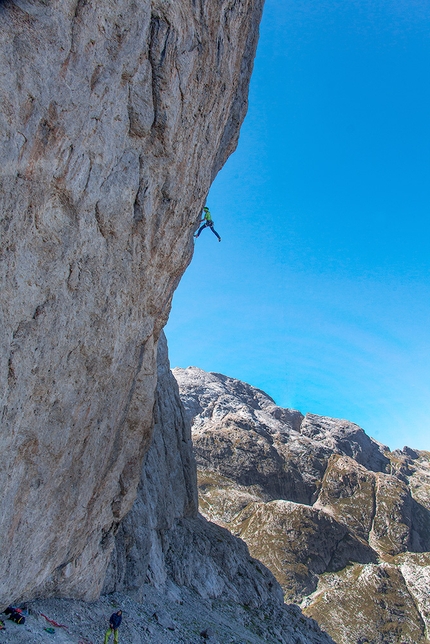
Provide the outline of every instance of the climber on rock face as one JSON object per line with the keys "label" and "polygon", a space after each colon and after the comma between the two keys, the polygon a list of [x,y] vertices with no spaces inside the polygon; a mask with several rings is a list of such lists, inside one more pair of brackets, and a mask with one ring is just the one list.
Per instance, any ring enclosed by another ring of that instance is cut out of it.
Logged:
{"label": "climber on rock face", "polygon": [[214,228],[214,223],[211,216],[208,206],[205,206],[202,213],[203,217],[200,222],[200,223],[204,222],[197,232],[194,236],[197,239],[204,228],[209,227],[218,239],[219,243],[221,240],[221,238]]}

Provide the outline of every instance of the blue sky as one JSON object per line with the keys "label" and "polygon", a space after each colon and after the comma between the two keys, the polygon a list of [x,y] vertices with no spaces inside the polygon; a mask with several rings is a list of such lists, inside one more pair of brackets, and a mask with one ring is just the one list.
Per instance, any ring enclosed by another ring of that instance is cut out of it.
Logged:
{"label": "blue sky", "polygon": [[430,39],[430,3],[420,0],[330,0],[266,0],[258,50],[250,91],[248,115],[242,128],[239,147],[215,180],[207,201],[222,240],[220,244],[208,229],[197,239],[194,258],[176,293],[167,330],[172,367],[193,365],[239,378],[265,390],[279,405],[355,421],[369,434],[393,449],[405,445],[430,450]]}

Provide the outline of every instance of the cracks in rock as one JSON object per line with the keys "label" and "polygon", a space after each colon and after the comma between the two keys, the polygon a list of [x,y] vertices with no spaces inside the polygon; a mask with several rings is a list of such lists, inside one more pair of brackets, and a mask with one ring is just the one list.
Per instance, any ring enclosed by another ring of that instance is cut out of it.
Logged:
{"label": "cracks in rock", "polygon": [[141,345],[136,369],[127,398],[122,420],[120,422],[119,426],[119,430],[121,430],[127,419],[128,413],[131,403],[136,387],[137,379],[140,373],[142,368],[145,351],[146,350],[147,340]]}
{"label": "cracks in rock", "polygon": [[101,217],[99,209],[99,202],[96,202],[95,207],[95,218],[99,232],[102,236],[105,240],[106,239],[102,225]]}
{"label": "cracks in rock", "polygon": [[18,134],[23,137],[24,140],[20,148],[19,153],[19,157],[18,155],[19,161],[21,161],[28,142],[28,140],[24,133],[19,130],[17,130],[17,134]]}
{"label": "cracks in rock", "polygon": [[99,232],[101,235],[105,240],[107,243],[109,240],[109,236],[115,234],[111,231],[107,230],[103,217],[100,211],[99,205],[98,201],[95,206],[95,218]]}
{"label": "cracks in rock", "polygon": [[93,164],[92,159],[90,154],[89,159],[89,167],[85,185],[82,192],[84,195],[86,194],[87,190],[90,180],[93,167]]}
{"label": "cracks in rock", "polygon": [[73,291],[77,289],[80,281],[81,267],[80,262],[73,261],[69,266],[69,274],[67,278],[67,285],[70,290]]}
{"label": "cracks in rock", "polygon": [[221,64],[221,62],[224,51],[224,46],[221,37],[219,36],[217,40],[217,68],[219,71]]}
{"label": "cracks in rock", "polygon": [[185,102],[185,98],[183,89],[182,89],[180,73],[177,64],[175,64],[175,69],[178,76],[179,81],[178,82],[178,86],[180,94],[181,100],[181,111],[180,120],[182,120],[183,116],[184,106]]}
{"label": "cracks in rock", "polygon": [[22,320],[18,325],[12,336],[11,348],[8,360],[8,371],[7,378],[9,387],[13,387],[15,385],[17,378],[14,363],[14,358],[15,352],[20,350],[20,341],[24,339],[31,331],[35,322],[37,321],[39,317],[45,314],[47,305],[49,304],[49,298],[36,307],[30,320]]}
{"label": "cracks in rock", "polygon": [[45,313],[45,309],[47,302],[46,300],[43,304],[37,306],[34,313],[32,317],[33,320],[35,320],[41,315]]}
{"label": "cracks in rock", "polygon": [[78,211],[71,194],[69,190],[61,187],[57,188],[58,199],[63,210],[73,224],[76,225],[79,219],[78,215]]}
{"label": "cracks in rock", "polygon": [[78,24],[81,20],[81,16],[83,8],[88,4],[88,0],[76,0],[75,8],[72,13],[71,20],[70,45],[69,50],[65,58],[61,68],[61,75],[64,76],[69,64],[71,56],[76,53],[76,45]]}
{"label": "cracks in rock", "polygon": [[144,215],[143,202],[149,187],[147,184],[144,188],[140,187],[136,195],[133,206],[133,219],[136,224],[140,222],[144,219]]}
{"label": "cracks in rock", "polygon": [[[137,380],[142,369],[143,361],[148,340],[146,340],[141,344],[136,369],[127,396],[124,408],[116,432],[115,438],[112,446],[111,453],[107,469],[110,470],[117,459],[117,455],[121,452],[120,439],[122,430],[127,420],[129,411],[136,388]],[[148,376],[153,374],[144,374]]]}
{"label": "cracks in rock", "polygon": [[369,545],[372,541],[374,543],[378,540],[374,532],[374,527],[375,519],[377,511],[377,494],[379,491],[379,481],[377,477],[373,477],[372,486],[373,495],[372,502],[372,510],[370,518],[370,529],[368,535]]}
{"label": "cracks in rock", "polygon": [[106,530],[107,529],[102,529],[100,544],[102,551],[110,551],[113,544],[113,540],[115,535],[118,530],[119,524],[118,522],[113,522],[110,527]]}
{"label": "cracks in rock", "polygon": [[71,44],[68,58],[71,53],[75,53],[75,42],[77,23],[81,20],[81,16],[83,8],[88,4],[88,0],[77,0],[76,3],[75,8],[72,19],[71,38]]}
{"label": "cracks in rock", "polygon": [[15,352],[11,351],[8,361],[8,383],[9,387],[13,387],[15,384],[17,379],[13,365],[13,359],[14,353]]}
{"label": "cracks in rock", "polygon": [[161,101],[161,90],[160,86],[161,76],[161,70],[166,56],[169,37],[172,29],[170,23],[164,18],[153,14],[151,17],[150,29],[149,56],[148,58],[151,66],[151,78],[152,94],[154,113],[154,117],[153,128],[166,126],[160,115]]}
{"label": "cracks in rock", "polygon": [[139,157],[139,186],[137,191],[135,197],[133,205],[133,219],[135,224],[137,224],[143,220],[145,216],[144,203],[147,193],[149,189],[149,184],[148,180],[144,177],[145,164],[145,160],[141,154]]}
{"label": "cracks in rock", "polygon": [[[155,66],[159,68],[163,65],[166,55],[168,42],[171,30],[171,26],[167,19],[159,18],[161,17],[151,16],[150,37],[150,54],[154,61]],[[161,51],[158,52],[158,61],[154,55],[160,48],[158,45],[159,37],[160,37]]]}
{"label": "cracks in rock", "polygon": [[81,15],[82,8],[88,4],[88,0],[77,0],[76,3],[73,17],[73,21],[75,21],[80,18],[80,13]]}
{"label": "cracks in rock", "polygon": [[93,91],[98,82],[99,79],[103,70],[103,66],[101,64],[97,64],[91,76],[90,84],[90,88],[92,92]]}

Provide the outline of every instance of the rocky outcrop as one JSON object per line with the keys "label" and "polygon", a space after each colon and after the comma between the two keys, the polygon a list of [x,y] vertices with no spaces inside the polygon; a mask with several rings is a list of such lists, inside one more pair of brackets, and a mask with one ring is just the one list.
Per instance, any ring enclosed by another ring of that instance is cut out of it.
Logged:
{"label": "rocky outcrop", "polygon": [[59,595],[95,599],[101,590],[116,531],[135,499],[143,457],[151,441],[156,375],[155,357],[158,337],[168,315],[173,292],[193,253],[192,236],[211,181],[236,144],[245,106],[263,0],[199,2],[192,0],[128,0],[87,2],[83,0],[10,0],[0,3],[1,323],[0,371],[2,455],[0,517],[0,605],[22,596]]}
{"label": "rocky outcrop", "polygon": [[413,525],[413,513],[412,498],[406,483],[395,476],[384,474],[374,474],[348,457],[336,456],[330,458],[322,483],[320,495],[314,507],[322,508],[340,521],[347,522],[348,528],[361,538],[370,543],[375,550],[381,554],[395,555],[412,547],[412,543],[417,541]]}
{"label": "rocky outcrop", "polygon": [[425,642],[428,637],[429,600],[424,591],[429,570],[430,454],[406,448],[392,452],[366,435],[362,429],[350,422],[280,408],[263,392],[235,379],[190,367],[174,371],[192,429],[197,464],[201,511],[207,518],[220,524],[245,540],[252,556],[261,560],[274,574],[282,586],[287,600],[301,602],[306,614],[313,617],[340,644],[355,642]]}
{"label": "rocky outcrop", "polygon": [[[309,605],[304,612],[317,619],[320,624],[330,632],[337,644],[349,644],[353,642],[371,642],[375,644],[425,644],[428,640],[428,632],[423,617],[422,607],[418,606],[414,596],[411,592],[399,566],[383,563],[379,565],[354,566],[346,568],[340,573],[335,575],[324,575],[320,582],[317,592],[306,601]],[[420,571],[426,570],[420,565]],[[428,599],[426,612],[428,616]]]}
{"label": "rocky outcrop", "polygon": [[249,505],[227,525],[231,529],[246,542],[252,554],[267,565],[274,573],[284,589],[286,601],[296,601],[313,592],[318,583],[318,575],[331,570],[340,570],[352,561],[370,562],[376,559],[370,547],[348,531],[345,525],[335,520],[326,512],[305,505],[283,500]]}
{"label": "rocky outcrop", "polygon": [[322,480],[330,458],[334,454],[349,455],[355,462],[365,464],[370,471],[383,472],[390,470],[390,462],[379,444],[367,436],[363,430],[356,425],[347,421],[320,417],[310,414],[304,416],[298,411],[278,408],[269,396],[251,386],[220,374],[208,374],[199,369],[191,367],[185,370],[173,369],[181,390],[181,396],[189,418],[193,423],[193,437],[197,462],[200,470],[212,470],[234,481],[238,484],[257,488],[263,499],[286,499],[299,503],[312,504],[318,496]]}

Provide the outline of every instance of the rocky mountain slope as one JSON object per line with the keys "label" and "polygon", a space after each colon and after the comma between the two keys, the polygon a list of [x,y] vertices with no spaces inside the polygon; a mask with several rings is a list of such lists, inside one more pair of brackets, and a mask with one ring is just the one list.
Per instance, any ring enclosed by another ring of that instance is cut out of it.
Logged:
{"label": "rocky mountain slope", "polygon": [[196,0],[3,0],[0,4],[0,202],[1,224],[0,269],[0,402],[2,466],[0,470],[0,607],[20,597],[57,595],[94,600],[102,590],[118,527],[135,500],[144,455],[152,438],[158,337],[169,313],[173,292],[192,255],[194,231],[212,179],[235,147],[247,104],[247,91],[257,39],[263,0]]}
{"label": "rocky mountain slope", "polygon": [[430,571],[430,454],[406,448],[392,452],[367,436],[361,428],[348,421],[317,416],[280,408],[263,392],[235,379],[192,368],[173,370],[192,429],[199,483],[200,505],[203,514],[245,540],[252,555],[260,560],[271,570],[282,585],[287,601],[301,602],[305,614],[314,617],[338,644],[355,642],[424,644],[430,636],[428,586]]}

